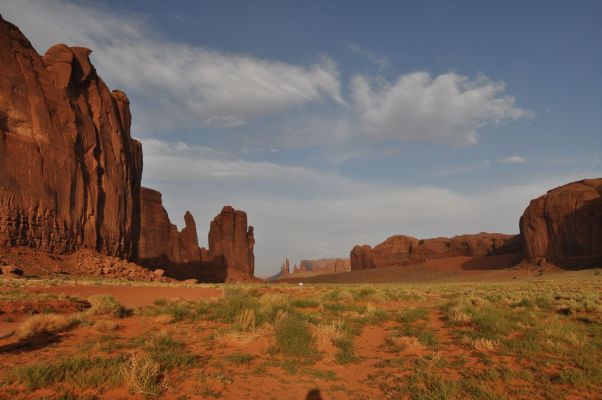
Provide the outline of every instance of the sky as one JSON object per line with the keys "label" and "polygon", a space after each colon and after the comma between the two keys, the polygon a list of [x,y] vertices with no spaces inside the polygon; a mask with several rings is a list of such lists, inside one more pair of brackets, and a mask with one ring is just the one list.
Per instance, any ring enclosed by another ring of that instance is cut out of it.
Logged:
{"label": "sky", "polygon": [[394,233],[422,238],[481,232],[518,233],[518,221],[529,201],[554,187],[575,180],[602,176],[602,4],[598,1],[374,1],[151,1],[0,0],[0,14],[22,30],[41,55],[54,43],[89,47],[95,68],[111,89],[122,89],[129,95],[133,117],[132,135],[142,142],[144,155],[143,185],[159,190],[172,221],[182,228],[185,210],[193,212],[202,246],[206,246],[209,221],[227,204],[246,211],[255,231],[256,276],[275,274],[285,256],[295,263],[304,258],[347,257],[354,244],[376,245]]}

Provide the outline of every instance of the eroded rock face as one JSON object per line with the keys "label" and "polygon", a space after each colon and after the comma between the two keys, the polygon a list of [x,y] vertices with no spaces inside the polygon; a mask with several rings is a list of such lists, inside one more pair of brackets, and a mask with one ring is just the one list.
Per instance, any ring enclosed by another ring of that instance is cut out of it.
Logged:
{"label": "eroded rock face", "polygon": [[195,222],[193,216],[188,212],[184,215],[185,227],[179,232],[177,226],[171,223],[168,215],[162,204],[162,196],[160,192],[142,186],[141,192],[141,232],[139,244],[139,263],[146,266],[163,268],[180,264],[199,264],[201,260],[201,249],[199,248]]}
{"label": "eroded rock face", "polygon": [[422,240],[402,235],[393,236],[373,248],[367,245],[355,246],[352,250],[350,256],[352,270],[407,265],[421,263],[427,260],[446,257],[465,256],[476,257],[501,254],[516,253],[520,252],[520,237],[516,235],[511,235],[483,233],[472,235],[464,235],[447,238],[442,237]]}
{"label": "eroded rock face", "polygon": [[90,50],[61,44],[51,47],[42,58],[17,28],[0,17],[0,246],[26,246],[48,252],[66,254],[81,249],[91,249],[109,255],[131,259],[137,258],[139,227],[139,196],[142,167],[142,153],[140,143],[131,138],[129,103],[125,93],[118,91],[111,92],[96,72],[89,59]]}
{"label": "eroded rock face", "polygon": [[367,269],[374,268],[374,264],[372,258],[372,247],[368,245],[357,245],[351,250],[350,257],[350,264],[351,270]]}
{"label": "eroded rock face", "polygon": [[279,277],[281,278],[283,277],[287,277],[291,274],[290,267],[290,262],[288,258],[286,257],[284,262],[281,265],[281,269]]}
{"label": "eroded rock face", "polygon": [[225,206],[220,213],[211,222],[209,234],[209,258],[217,265],[221,265],[228,270],[237,271],[248,276],[253,276],[254,272],[254,257],[253,248],[255,243],[254,234],[254,230],[252,226],[247,227],[247,215],[244,211],[236,210],[230,206]]}
{"label": "eroded rock face", "polygon": [[520,229],[523,240],[524,257],[531,262],[549,261],[564,267],[585,267],[602,265],[602,178],[573,182],[549,191],[544,195],[532,200],[520,219]]}
{"label": "eroded rock face", "polygon": [[191,213],[187,212],[184,217],[186,226],[180,231],[170,222],[168,214],[162,204],[161,192],[142,187],[141,192],[141,228],[139,258],[139,263],[148,267],[165,269],[166,273],[181,279],[193,278],[217,282],[242,278],[252,278],[254,271],[254,257],[253,250],[254,242],[253,227],[247,227],[247,217],[245,212],[236,210],[229,206],[224,207],[222,211],[211,223],[209,234],[209,249],[199,248],[195,222]]}

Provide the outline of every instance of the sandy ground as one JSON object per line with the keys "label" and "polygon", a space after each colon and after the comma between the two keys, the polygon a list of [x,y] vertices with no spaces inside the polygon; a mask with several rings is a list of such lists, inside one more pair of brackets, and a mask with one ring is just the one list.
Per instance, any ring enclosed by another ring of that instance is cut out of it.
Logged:
{"label": "sandy ground", "polygon": [[39,293],[64,294],[86,298],[93,295],[107,294],[112,296],[122,304],[128,307],[138,307],[152,304],[159,299],[171,300],[175,299],[186,300],[195,300],[222,297],[224,292],[222,288],[185,287],[151,286],[88,286],[80,285],[78,286],[70,285],[68,286],[58,286],[30,288],[30,292]]}

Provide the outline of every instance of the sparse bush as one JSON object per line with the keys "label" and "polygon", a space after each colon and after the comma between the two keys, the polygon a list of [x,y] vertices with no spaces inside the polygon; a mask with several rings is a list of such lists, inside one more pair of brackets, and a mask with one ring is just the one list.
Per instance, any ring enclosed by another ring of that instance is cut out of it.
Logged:
{"label": "sparse bush", "polygon": [[345,336],[342,336],[333,340],[333,344],[340,350],[336,354],[336,361],[340,364],[345,364],[355,362],[360,359],[354,352],[353,338],[350,334]]}
{"label": "sparse bush", "polygon": [[423,308],[410,308],[399,311],[396,317],[397,322],[409,323],[414,322],[418,320],[427,320],[428,316],[428,311]]}
{"label": "sparse bush", "polygon": [[162,333],[152,337],[146,342],[144,347],[146,351],[153,360],[159,363],[162,368],[167,369],[171,369],[181,367],[191,367],[195,365],[197,361],[197,357],[186,349],[185,344],[172,338],[172,337],[165,333]]}
{"label": "sparse bush", "polygon": [[92,315],[111,315],[118,318],[122,318],[128,316],[132,314],[132,310],[125,307],[110,295],[96,295],[88,297],[88,301],[91,303],[91,308],[86,311]]}
{"label": "sparse bush", "polygon": [[238,330],[242,332],[251,332],[255,330],[256,324],[256,317],[255,313],[253,309],[245,309],[240,311],[235,320],[235,325]]}
{"label": "sparse bush", "polygon": [[491,351],[495,349],[498,344],[495,340],[481,338],[477,338],[479,339],[475,339],[472,343],[472,346],[478,351],[484,352],[487,351]]}
{"label": "sparse bush", "polygon": [[295,299],[291,301],[291,305],[295,307],[302,308],[312,308],[317,307],[321,304],[318,300],[309,298],[298,298],[300,299]]}
{"label": "sparse bush", "polygon": [[309,329],[306,322],[295,316],[290,315],[283,318],[276,326],[275,333],[278,348],[285,356],[300,357],[311,357],[316,353],[315,344],[315,339]]}
{"label": "sparse bush", "polygon": [[10,380],[21,382],[30,390],[34,390],[47,387],[59,383],[66,382],[77,386],[81,388],[97,388],[106,385],[117,385],[121,383],[121,376],[120,371],[122,364],[122,358],[78,357],[64,358],[55,363],[50,363],[47,361],[38,362],[13,369],[9,374]]}
{"label": "sparse bush", "polygon": [[16,337],[20,339],[27,339],[44,334],[56,334],[67,330],[79,324],[80,320],[74,317],[68,317],[63,315],[45,314],[37,314],[28,318],[19,326],[15,332]]}
{"label": "sparse bush", "polygon": [[132,353],[125,364],[123,370],[124,381],[134,393],[143,395],[145,397],[158,397],[163,391],[165,387],[160,365],[150,357],[146,355],[140,355]]}

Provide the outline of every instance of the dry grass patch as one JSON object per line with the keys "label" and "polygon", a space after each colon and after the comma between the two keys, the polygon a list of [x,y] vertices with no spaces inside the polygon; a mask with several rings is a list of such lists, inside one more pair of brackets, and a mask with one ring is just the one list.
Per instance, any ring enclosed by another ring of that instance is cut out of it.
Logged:
{"label": "dry grass patch", "polygon": [[237,329],[242,332],[251,332],[255,331],[256,327],[256,317],[254,309],[244,309],[240,312],[239,312],[235,318],[235,325]]}
{"label": "dry grass patch", "polygon": [[166,383],[164,377],[161,372],[160,364],[147,355],[140,355],[132,352],[124,366],[122,371],[124,380],[133,393],[142,395],[146,397],[158,397],[166,388]]}
{"label": "dry grass patch", "polygon": [[498,345],[498,342],[494,340],[482,338],[480,338],[472,341],[472,346],[475,350],[483,352],[489,351],[493,351]]}
{"label": "dry grass patch", "polygon": [[60,315],[43,314],[39,314],[30,317],[23,322],[15,331],[15,336],[20,339],[27,339],[44,334],[56,334],[67,330],[79,324],[81,321],[77,318]]}

